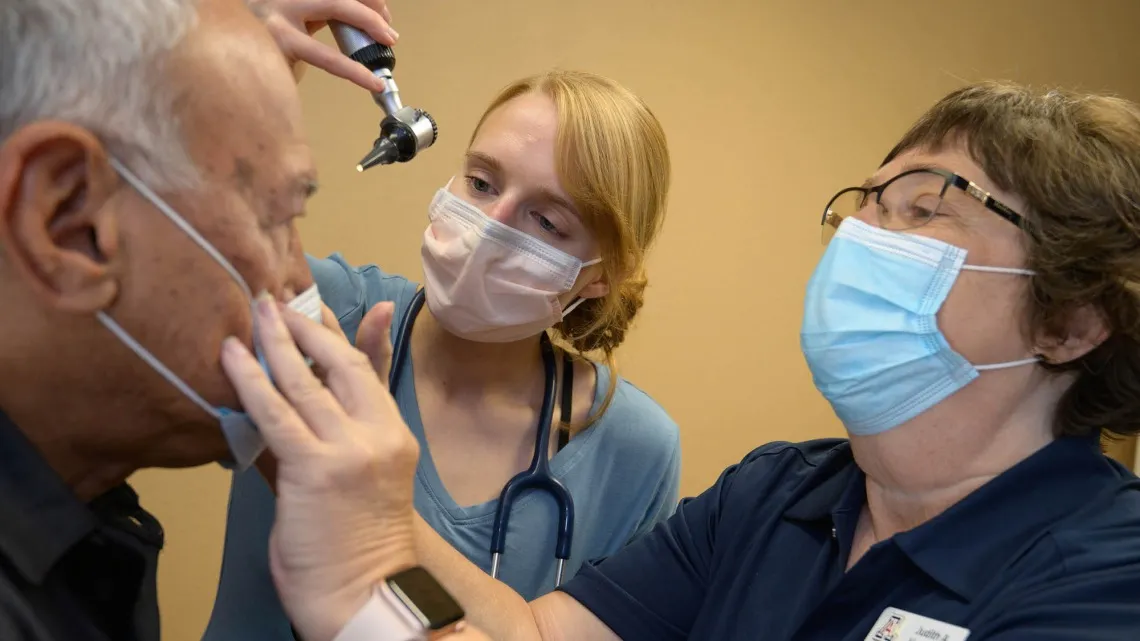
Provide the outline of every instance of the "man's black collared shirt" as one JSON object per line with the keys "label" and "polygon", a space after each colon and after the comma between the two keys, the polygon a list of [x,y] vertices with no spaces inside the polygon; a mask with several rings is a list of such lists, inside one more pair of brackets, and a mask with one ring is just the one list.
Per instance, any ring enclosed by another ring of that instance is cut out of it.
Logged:
{"label": "man's black collared shirt", "polygon": [[118,486],[86,505],[78,500],[17,427],[0,412],[0,641],[157,641],[160,636],[156,584],[157,559],[163,543],[163,533],[157,521],[139,506],[136,493],[127,485]]}

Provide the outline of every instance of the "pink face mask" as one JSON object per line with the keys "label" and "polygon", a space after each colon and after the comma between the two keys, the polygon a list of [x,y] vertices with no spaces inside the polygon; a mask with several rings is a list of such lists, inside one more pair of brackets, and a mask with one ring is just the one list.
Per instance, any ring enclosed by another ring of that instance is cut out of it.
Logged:
{"label": "pink face mask", "polygon": [[579,299],[563,310],[558,297],[571,289],[583,267],[599,263],[601,258],[586,262],[560,251],[525,233],[490,218],[479,209],[454,195],[445,186],[433,198],[429,212],[430,225],[425,232],[422,249],[426,302],[435,319],[448,331],[464,339],[481,342],[510,342],[535,336],[558,322],[585,299]]}

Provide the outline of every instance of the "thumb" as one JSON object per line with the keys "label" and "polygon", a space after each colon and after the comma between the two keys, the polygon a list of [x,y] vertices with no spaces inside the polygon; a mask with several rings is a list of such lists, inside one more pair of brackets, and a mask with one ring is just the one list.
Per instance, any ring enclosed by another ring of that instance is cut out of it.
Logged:
{"label": "thumb", "polygon": [[392,350],[390,331],[394,313],[394,304],[390,302],[381,302],[373,306],[366,314],[362,320],[356,335],[356,347],[368,355],[375,371],[384,386],[388,387],[389,374],[391,366]]}

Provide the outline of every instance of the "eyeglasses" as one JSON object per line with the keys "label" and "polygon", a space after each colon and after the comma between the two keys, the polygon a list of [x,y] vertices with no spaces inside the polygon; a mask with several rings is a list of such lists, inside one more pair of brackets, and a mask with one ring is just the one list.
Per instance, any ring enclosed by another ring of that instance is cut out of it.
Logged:
{"label": "eyeglasses", "polygon": [[950,187],[955,187],[981,203],[988,209],[1020,228],[1024,222],[1022,216],[967,179],[948,171],[936,168],[922,168],[904,172],[876,187],[852,187],[841,190],[829,202],[821,219],[823,243],[827,244],[843,220],[861,211],[870,203],[873,195],[876,202],[879,226],[885,229],[900,231],[920,227],[930,222],[943,206],[943,202]]}

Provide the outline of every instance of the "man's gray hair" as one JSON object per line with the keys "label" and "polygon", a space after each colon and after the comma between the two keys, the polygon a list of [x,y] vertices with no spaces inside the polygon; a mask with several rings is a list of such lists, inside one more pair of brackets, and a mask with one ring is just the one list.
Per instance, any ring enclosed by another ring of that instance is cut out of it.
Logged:
{"label": "man's gray hair", "polygon": [[166,190],[192,187],[198,174],[188,155],[175,111],[176,91],[162,71],[168,54],[193,27],[197,19],[197,0],[4,0],[0,12],[0,142],[33,121],[50,119],[69,122],[91,130],[110,151],[154,189]]}

